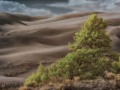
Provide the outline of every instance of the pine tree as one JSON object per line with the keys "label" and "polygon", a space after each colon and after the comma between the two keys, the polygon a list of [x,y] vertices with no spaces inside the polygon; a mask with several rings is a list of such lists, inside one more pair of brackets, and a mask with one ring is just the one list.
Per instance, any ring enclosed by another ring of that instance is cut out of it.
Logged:
{"label": "pine tree", "polygon": [[94,15],[91,15],[89,19],[85,22],[81,29],[81,31],[76,33],[74,38],[75,40],[75,42],[69,45],[69,47],[71,51],[71,53],[69,53],[63,58],[59,60],[54,64],[50,67],[49,72],[51,73],[49,73],[51,77],[63,77],[63,79],[70,78],[68,79],[73,79],[75,75],[76,76],[80,76],[81,79],[92,79],[98,77],[96,76],[101,76],[103,75],[105,71],[113,72],[117,72],[117,70],[112,66],[115,66],[115,62],[118,62],[119,58],[119,55],[111,50],[111,41],[107,35],[106,35],[105,31],[103,31],[107,26],[105,22],[104,22],[102,18],[98,18],[97,15],[93,14]]}

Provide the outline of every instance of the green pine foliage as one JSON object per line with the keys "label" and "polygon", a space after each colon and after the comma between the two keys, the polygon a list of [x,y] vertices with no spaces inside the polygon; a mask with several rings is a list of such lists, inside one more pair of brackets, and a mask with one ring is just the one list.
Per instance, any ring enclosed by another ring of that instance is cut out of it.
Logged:
{"label": "green pine foliage", "polygon": [[78,76],[82,79],[94,79],[98,77],[99,76],[103,76],[104,72],[106,71],[116,73],[120,73],[120,64],[119,55],[111,50],[111,41],[107,35],[106,34],[104,30],[107,26],[105,22],[104,22],[102,18],[98,18],[97,15],[94,14],[90,16],[90,17],[84,24],[81,29],[81,31],[76,33],[74,38],[75,42],[69,44],[69,49],[72,51],[69,53],[64,57],[60,59],[56,62],[46,69],[41,65],[39,67],[36,73],[35,73],[28,77],[25,81],[25,85],[29,85],[31,82],[35,82],[40,83],[45,81],[49,79],[49,80],[55,78],[57,79],[62,78],[62,80],[68,79],[72,79],[77,76]]}
{"label": "green pine foliage", "polygon": [[99,76],[102,76],[105,71],[114,72],[116,73],[117,71],[113,68],[112,64],[115,60],[117,62],[118,58],[119,60],[119,55],[116,54],[111,52],[106,52],[106,50],[102,49],[79,49],[74,52],[69,53],[67,56],[61,59],[50,67],[49,71],[50,73],[49,72],[50,77],[57,78],[61,77],[65,80],[66,79],[72,79],[76,76],[78,76],[82,79],[94,79]]}
{"label": "green pine foliage", "polygon": [[117,61],[112,63],[113,67],[117,70],[118,73],[120,73],[120,58],[118,62]]}
{"label": "green pine foliage", "polygon": [[75,42],[69,45],[69,48],[74,51],[74,50],[84,48],[89,48],[93,49],[98,48],[110,48],[110,43],[111,41],[104,31],[100,31],[103,30],[107,27],[107,26],[105,22],[104,22],[102,18],[98,18],[96,14],[92,14],[94,15],[91,15],[87,21],[86,21],[82,27],[80,32],[75,33],[75,37],[74,38]]}
{"label": "green pine foliage", "polygon": [[30,86],[32,84],[38,84],[47,80],[48,80],[48,70],[41,64],[40,64],[36,72],[31,75],[26,79],[24,84],[27,86]]}

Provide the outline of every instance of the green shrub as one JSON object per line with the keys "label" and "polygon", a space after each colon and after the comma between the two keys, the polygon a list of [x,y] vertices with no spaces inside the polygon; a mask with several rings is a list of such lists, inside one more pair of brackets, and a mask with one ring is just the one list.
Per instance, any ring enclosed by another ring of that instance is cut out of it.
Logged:
{"label": "green shrub", "polygon": [[32,84],[30,83],[34,83],[38,84],[47,80],[48,78],[48,74],[47,76],[48,72],[47,69],[41,64],[40,64],[36,72],[31,75],[26,79],[24,84],[27,86],[30,86]]}
{"label": "green shrub", "polygon": [[120,59],[117,63],[117,61],[112,63],[113,66],[117,72],[118,73],[120,73]]}

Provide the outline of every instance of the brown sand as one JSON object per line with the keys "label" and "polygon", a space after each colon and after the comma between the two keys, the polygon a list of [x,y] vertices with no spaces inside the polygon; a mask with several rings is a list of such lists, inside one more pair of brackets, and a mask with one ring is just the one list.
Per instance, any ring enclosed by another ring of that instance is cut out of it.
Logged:
{"label": "brown sand", "polygon": [[[88,17],[91,13],[87,12],[88,13],[83,13],[69,14],[58,16],[54,16],[48,17],[50,16],[40,17],[33,17],[22,15],[2,13],[0,15],[0,76],[4,76],[19,77],[25,78],[26,77],[30,74],[35,71],[40,62],[44,64],[44,65],[48,65],[52,63],[58,59],[66,55],[68,51],[67,44],[68,46],[68,42],[72,42],[73,40],[73,36],[75,32],[80,31],[80,28],[83,23]],[[95,12],[101,17],[103,17],[108,24],[108,28],[106,30],[110,37],[112,41],[113,50],[120,52],[120,14],[114,13],[99,13]],[[3,77],[0,77],[0,80],[2,80]]]}

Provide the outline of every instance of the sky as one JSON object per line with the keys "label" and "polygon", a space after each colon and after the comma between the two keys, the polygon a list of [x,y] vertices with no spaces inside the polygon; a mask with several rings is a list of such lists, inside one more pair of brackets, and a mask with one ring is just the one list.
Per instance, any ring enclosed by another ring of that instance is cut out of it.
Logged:
{"label": "sky", "polygon": [[87,11],[97,11],[114,12],[119,12],[120,8],[120,0],[96,0],[98,1],[92,0],[65,0],[67,1],[63,0],[64,1],[60,0],[53,0],[58,2],[51,2],[51,3],[46,0],[30,0],[32,1],[28,0],[11,0],[7,1],[3,0],[0,0],[0,12],[15,13],[30,15],[34,16],[47,15],[55,15],[60,14],[71,13]]}

